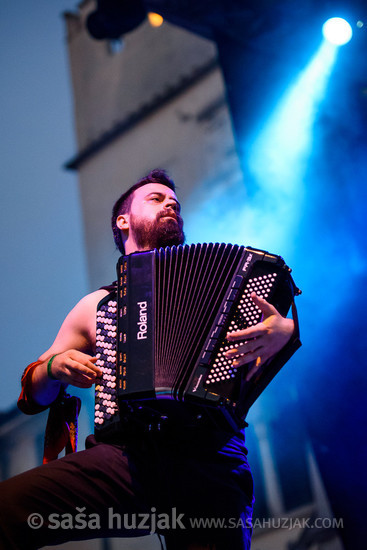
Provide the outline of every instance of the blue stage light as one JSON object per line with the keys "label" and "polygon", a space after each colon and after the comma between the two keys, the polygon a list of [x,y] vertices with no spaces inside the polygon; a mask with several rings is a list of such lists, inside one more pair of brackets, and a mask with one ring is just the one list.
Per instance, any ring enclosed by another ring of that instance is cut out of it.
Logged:
{"label": "blue stage light", "polygon": [[351,40],[353,33],[351,25],[344,19],[337,17],[329,19],[324,23],[322,30],[324,38],[331,43],[335,45],[339,46],[343,45],[347,43]]}

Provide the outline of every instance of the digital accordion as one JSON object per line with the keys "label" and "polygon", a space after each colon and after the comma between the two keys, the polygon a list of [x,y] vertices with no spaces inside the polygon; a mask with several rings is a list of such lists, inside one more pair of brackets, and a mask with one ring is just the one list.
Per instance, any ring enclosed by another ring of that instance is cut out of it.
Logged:
{"label": "digital accordion", "polygon": [[208,243],[176,246],[122,256],[117,263],[117,290],[100,301],[97,310],[96,348],[97,364],[104,373],[95,386],[95,435],[100,439],[109,439],[134,422],[138,426],[159,426],[172,415],[184,423],[202,419],[221,429],[232,431],[240,428],[249,408],[295,350],[287,358],[270,360],[262,365],[254,378],[249,381],[244,380],[249,366],[235,368],[223,353],[234,345],[226,339],[227,332],[244,329],[260,322],[262,314],[251,298],[252,291],[269,302],[285,317],[300,290],[295,285],[289,269],[281,257],[264,251],[238,245]]}

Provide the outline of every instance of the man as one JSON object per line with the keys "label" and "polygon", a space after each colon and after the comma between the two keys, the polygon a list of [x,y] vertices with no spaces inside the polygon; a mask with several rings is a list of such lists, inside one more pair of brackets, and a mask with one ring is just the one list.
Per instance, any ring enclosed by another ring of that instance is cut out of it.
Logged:
{"label": "man", "polygon": [[[141,535],[156,529],[165,535],[168,549],[210,548],[239,550],[250,548],[252,499],[252,479],[246,456],[243,432],[229,433],[216,430],[181,426],[181,430],[149,434],[144,432],[124,435],[112,444],[97,442],[93,436],[87,437],[86,450],[66,456],[4,482],[1,486],[0,535],[1,548],[33,549],[70,540],[78,540],[102,537]],[[19,407],[31,414],[47,407],[59,399],[67,385],[90,388],[102,373],[96,364],[95,349],[95,328],[97,303],[109,293],[107,286],[83,298],[67,316],[52,346],[26,371]],[[184,243],[183,224],[174,184],[163,171],[154,170],[120,197],[113,210],[112,225],[115,241],[123,254]],[[263,321],[254,327],[231,334],[229,338],[234,341],[248,339],[229,352],[238,367],[257,360],[246,378],[251,377],[263,362],[290,344],[294,330],[293,320],[284,318],[267,302],[253,295],[253,299],[263,312]],[[197,528],[190,523],[190,518],[214,518],[231,522],[231,529]],[[147,524],[137,520],[144,514],[149,518]]]}

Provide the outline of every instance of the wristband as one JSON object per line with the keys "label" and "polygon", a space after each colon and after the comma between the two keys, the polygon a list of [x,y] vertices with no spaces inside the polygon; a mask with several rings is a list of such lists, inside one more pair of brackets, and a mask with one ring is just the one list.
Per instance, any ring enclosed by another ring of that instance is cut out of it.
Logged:
{"label": "wristband", "polygon": [[51,366],[53,361],[57,354],[54,354],[49,360],[47,364],[47,374],[49,378],[53,380],[57,380],[57,378],[52,374],[51,370]]}

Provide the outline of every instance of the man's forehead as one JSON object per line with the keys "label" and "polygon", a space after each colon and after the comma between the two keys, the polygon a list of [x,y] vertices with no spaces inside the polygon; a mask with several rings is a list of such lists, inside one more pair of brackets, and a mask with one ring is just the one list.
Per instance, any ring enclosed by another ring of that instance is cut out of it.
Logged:
{"label": "man's forehead", "polygon": [[134,191],[133,200],[137,199],[142,200],[149,195],[153,193],[158,193],[173,198],[177,201],[177,196],[173,190],[165,185],[158,183],[148,183],[139,188]]}

